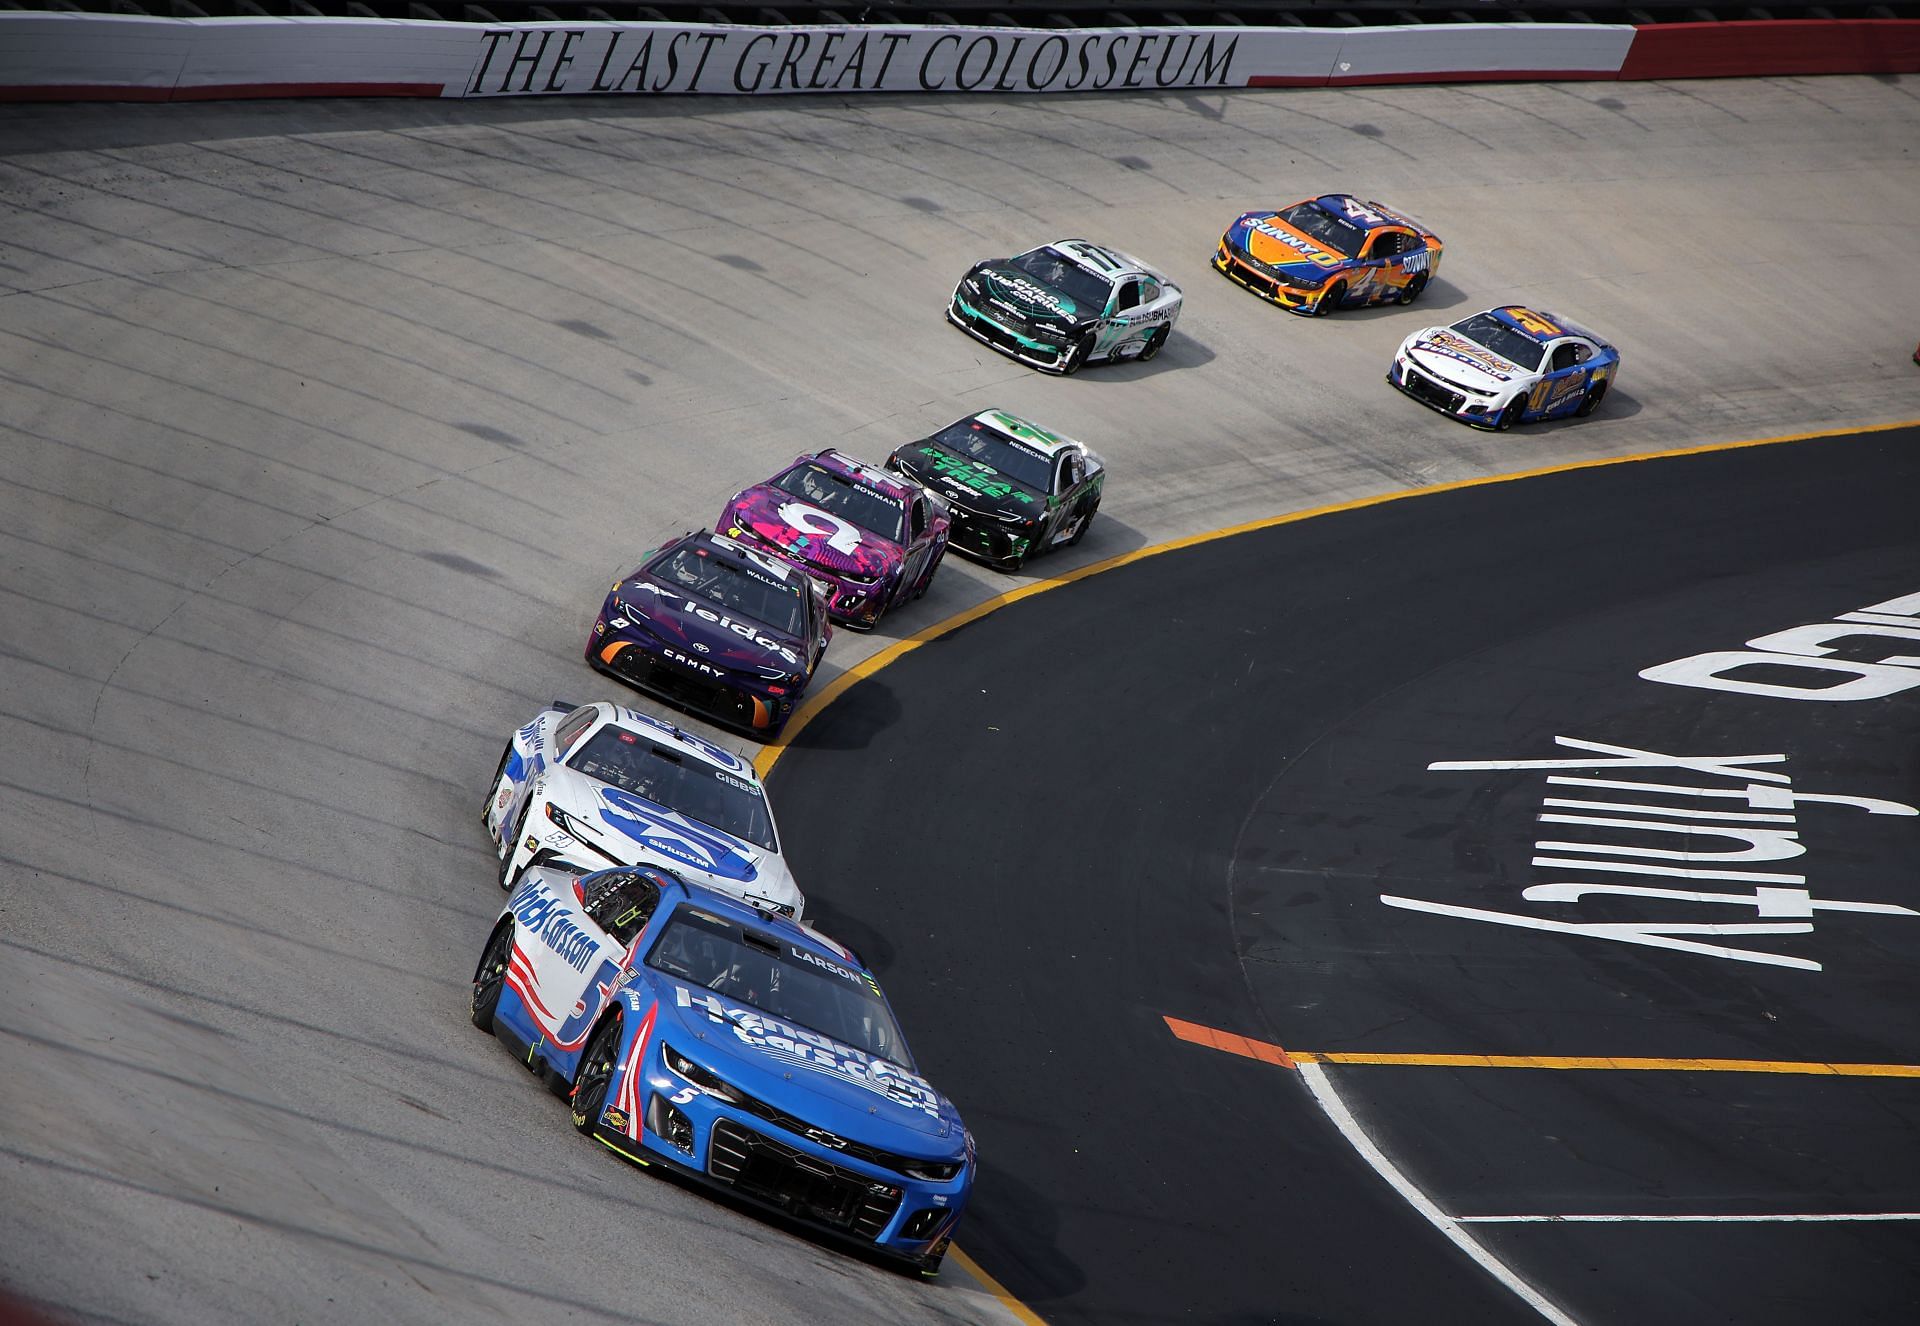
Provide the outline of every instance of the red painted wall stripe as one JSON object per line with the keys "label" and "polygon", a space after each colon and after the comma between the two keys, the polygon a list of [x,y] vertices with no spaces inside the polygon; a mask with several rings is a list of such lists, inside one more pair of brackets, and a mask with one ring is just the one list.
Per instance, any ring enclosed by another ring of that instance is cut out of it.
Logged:
{"label": "red painted wall stripe", "polygon": [[1920,19],[1864,19],[1860,20],[1766,20],[1648,25],[1639,27],[1618,77],[1623,80],[1810,74],[1920,72]]}

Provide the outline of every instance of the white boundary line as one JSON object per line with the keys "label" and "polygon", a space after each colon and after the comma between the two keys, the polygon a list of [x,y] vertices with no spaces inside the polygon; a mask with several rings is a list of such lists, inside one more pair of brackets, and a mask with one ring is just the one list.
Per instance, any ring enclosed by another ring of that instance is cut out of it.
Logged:
{"label": "white boundary line", "polygon": [[1825,1214],[1805,1213],[1755,1214],[1650,1214],[1492,1215],[1452,1217],[1459,1223],[1689,1223],[1853,1222],[1920,1221],[1920,1212]]}
{"label": "white boundary line", "polygon": [[1332,1084],[1321,1065],[1301,1062],[1297,1070],[1318,1104],[1357,1152],[1411,1205],[1437,1229],[1491,1275],[1555,1326],[1579,1326],[1579,1324],[1547,1299],[1483,1245],[1463,1225],[1462,1221],[1443,1212],[1425,1193],[1413,1184],[1367,1136]]}

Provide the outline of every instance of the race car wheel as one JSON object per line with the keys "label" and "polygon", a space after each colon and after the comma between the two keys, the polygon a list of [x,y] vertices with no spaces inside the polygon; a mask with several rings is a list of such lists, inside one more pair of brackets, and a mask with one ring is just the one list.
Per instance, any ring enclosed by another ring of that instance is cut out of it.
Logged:
{"label": "race car wheel", "polygon": [[1414,303],[1424,291],[1429,277],[1424,273],[1420,273],[1402,291],[1399,303],[1404,306]]}
{"label": "race car wheel", "polygon": [[1149,337],[1137,358],[1142,362],[1150,361],[1156,357],[1162,348],[1168,337],[1170,329],[1163,325],[1155,330]]}
{"label": "race car wheel", "polygon": [[490,940],[475,974],[470,1002],[470,1016],[474,1026],[490,1034],[494,1031],[494,1021],[513,947],[513,926],[508,923],[499,926]]}
{"label": "race car wheel", "polygon": [[1577,417],[1585,418],[1593,414],[1605,396],[1607,388],[1605,382],[1589,389],[1575,413]]}
{"label": "race car wheel", "polygon": [[480,815],[481,823],[485,826],[492,812],[493,800],[500,780],[512,751],[511,740],[504,749],[500,760],[488,785]]}
{"label": "race car wheel", "polygon": [[1088,362],[1096,342],[1096,333],[1088,332],[1075,343],[1061,367],[1062,375],[1074,374]]}
{"label": "race car wheel", "polygon": [[1065,546],[1071,547],[1077,545],[1082,539],[1097,513],[1099,503],[1095,502],[1084,514],[1079,521],[1072,535],[1066,542]]}
{"label": "race car wheel", "polygon": [[911,597],[916,600],[925,596],[929,589],[935,572],[946,550],[943,545],[937,553],[931,558],[927,567],[921,576]]}
{"label": "race car wheel", "polygon": [[598,1029],[583,1055],[571,1092],[573,1125],[581,1133],[591,1133],[600,1120],[616,1061],[620,1028],[619,1019],[609,1019]]}
{"label": "race car wheel", "polygon": [[499,882],[502,889],[510,889],[514,880],[511,868],[531,804],[531,797],[526,801],[515,820],[512,833],[503,839],[505,851],[500,861],[499,872]]}
{"label": "race car wheel", "polygon": [[1521,401],[1517,396],[1504,408],[1496,419],[1493,426],[1496,431],[1504,432],[1509,430],[1519,419],[1522,409]]}
{"label": "race car wheel", "polygon": [[1341,281],[1334,284],[1326,293],[1315,307],[1315,316],[1325,316],[1331,314],[1345,300],[1347,289],[1345,282]]}

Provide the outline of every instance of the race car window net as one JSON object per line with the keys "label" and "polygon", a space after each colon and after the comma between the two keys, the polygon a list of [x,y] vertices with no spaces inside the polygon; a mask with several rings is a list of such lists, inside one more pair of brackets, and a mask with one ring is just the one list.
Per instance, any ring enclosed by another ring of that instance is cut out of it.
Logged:
{"label": "race car window net", "polygon": [[932,441],[950,451],[972,460],[983,462],[1009,479],[1035,492],[1044,494],[1049,491],[1052,474],[1052,462],[1046,455],[1022,446],[974,420],[964,420],[951,425],[934,435]]}
{"label": "race car window net", "polygon": [[890,1011],[870,977],[840,959],[748,930],[741,924],[683,903],[674,913],[646,958],[646,965],[688,983],[912,1070],[914,1066]]}
{"label": "race car window net", "polygon": [[1452,329],[1526,370],[1538,370],[1544,354],[1544,347],[1486,311],[1453,324]]}
{"label": "race car window net", "polygon": [[817,507],[896,543],[902,542],[902,504],[810,462],[796,466],[773,481],[776,487]]}
{"label": "race car window net", "polygon": [[649,574],[719,606],[734,614],[763,624],[791,637],[806,635],[804,578],[792,575],[785,583],[741,566],[726,557],[711,554],[704,548],[682,546],[648,567]]}
{"label": "race car window net", "polygon": [[1325,247],[1347,257],[1354,257],[1359,253],[1367,237],[1366,231],[1327,211],[1314,202],[1304,202],[1277,213],[1280,219]]}
{"label": "race car window net", "polygon": [[565,759],[567,767],[718,830],[771,851],[778,851],[772,822],[764,797],[756,785],[696,760],[689,760],[613,723],[602,728]]}
{"label": "race car window net", "polygon": [[1010,259],[1009,263],[1041,284],[1067,296],[1074,304],[1084,309],[1101,310],[1105,308],[1111,287],[1108,281],[1089,272],[1072,260],[1050,248],[1043,247]]}

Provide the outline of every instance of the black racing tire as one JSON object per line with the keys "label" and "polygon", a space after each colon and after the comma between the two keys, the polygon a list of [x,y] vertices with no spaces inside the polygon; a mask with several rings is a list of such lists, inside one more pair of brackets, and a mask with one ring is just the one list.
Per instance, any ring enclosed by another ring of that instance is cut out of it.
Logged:
{"label": "black racing tire", "polygon": [[512,753],[512,742],[509,740],[505,748],[488,785],[480,814],[481,823],[485,825],[491,813],[493,798],[506,764]]}
{"label": "black racing tire", "polygon": [[605,1020],[595,1032],[582,1055],[570,1093],[572,1122],[577,1131],[590,1135],[600,1120],[614,1068],[621,1022],[616,1017]]}
{"label": "black racing tire", "polygon": [[1081,519],[1078,526],[1073,534],[1066,542],[1065,546],[1071,547],[1080,543],[1098,511],[1099,502],[1095,501]]}
{"label": "black racing tire", "polygon": [[1426,273],[1420,273],[1403,289],[1399,302],[1402,306],[1411,305],[1417,300],[1424,291],[1428,282],[1428,277]]}
{"label": "black racing tire", "polygon": [[1500,432],[1505,432],[1511,429],[1518,420],[1523,408],[1521,399],[1516,395],[1494,420],[1493,429]]}
{"label": "black racing tire", "polygon": [[511,958],[514,930],[511,922],[507,921],[498,926],[491,937],[476,970],[470,1001],[470,1018],[474,1026],[492,1035],[495,1028],[495,1017]]}
{"label": "black racing tire", "polygon": [[1327,292],[1315,306],[1315,316],[1327,316],[1334,312],[1346,296],[1347,288],[1345,281],[1337,281]]}
{"label": "black racing tire", "polygon": [[514,881],[510,869],[531,805],[532,799],[530,795],[516,817],[512,833],[504,839],[505,851],[500,860],[499,867],[499,886],[504,890],[510,889]]}
{"label": "black racing tire", "polygon": [[1088,363],[1097,339],[1097,333],[1087,332],[1078,339],[1061,365],[1060,371],[1063,376],[1074,374]]}
{"label": "black racing tire", "polygon": [[1598,407],[1606,395],[1607,386],[1604,382],[1589,388],[1581,403],[1574,412],[1577,417],[1584,418],[1591,416]]}
{"label": "black racing tire", "polygon": [[938,552],[934,554],[922,575],[911,597],[915,600],[923,598],[930,588],[933,577],[946,551],[944,544]]}
{"label": "black racing tire", "polygon": [[1157,357],[1169,336],[1170,328],[1163,324],[1151,334],[1137,358],[1142,362],[1150,361]]}

